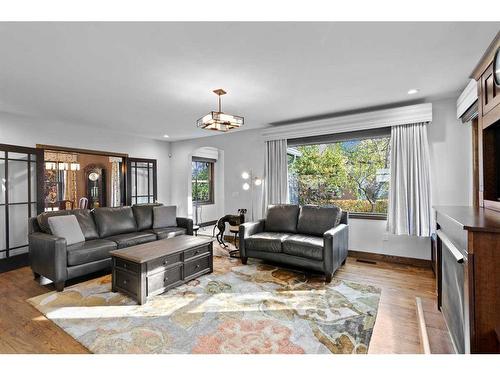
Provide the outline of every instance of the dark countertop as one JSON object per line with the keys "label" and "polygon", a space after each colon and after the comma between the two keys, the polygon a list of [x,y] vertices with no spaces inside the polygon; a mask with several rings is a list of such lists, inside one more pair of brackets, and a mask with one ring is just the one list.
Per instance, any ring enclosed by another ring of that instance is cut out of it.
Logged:
{"label": "dark countertop", "polygon": [[433,206],[434,209],[441,214],[447,216],[460,224],[465,229],[471,231],[492,232],[496,232],[500,233],[500,212],[494,210],[481,208],[476,208],[469,206]]}

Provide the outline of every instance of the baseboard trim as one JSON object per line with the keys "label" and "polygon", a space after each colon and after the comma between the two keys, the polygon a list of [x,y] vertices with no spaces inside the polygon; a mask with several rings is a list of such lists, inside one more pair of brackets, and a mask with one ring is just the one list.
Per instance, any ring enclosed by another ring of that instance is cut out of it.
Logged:
{"label": "baseboard trim", "polygon": [[29,255],[28,253],[24,253],[19,255],[18,255],[8,258],[0,260],[0,273],[2,273],[10,271],[30,265],[29,264]]}
{"label": "baseboard trim", "polygon": [[353,250],[349,250],[347,254],[351,257],[375,261],[380,261],[400,264],[413,266],[431,269],[432,262],[429,260],[413,258],[397,256],[375,253],[366,252]]}

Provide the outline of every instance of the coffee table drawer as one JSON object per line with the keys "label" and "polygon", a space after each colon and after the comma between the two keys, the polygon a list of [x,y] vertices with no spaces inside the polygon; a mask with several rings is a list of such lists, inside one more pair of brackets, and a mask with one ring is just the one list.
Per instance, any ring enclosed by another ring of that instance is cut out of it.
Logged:
{"label": "coffee table drawer", "polygon": [[187,250],[184,253],[184,260],[186,261],[189,259],[199,255],[207,253],[210,251],[210,247],[208,245],[204,245],[199,247]]}
{"label": "coffee table drawer", "polygon": [[185,262],[184,268],[185,274],[185,278],[198,273],[205,270],[210,270],[210,254],[206,255],[208,256],[205,256],[191,260],[192,261]]}
{"label": "coffee table drawer", "polygon": [[182,254],[180,253],[175,253],[177,254],[173,254],[155,259],[149,262],[148,262],[147,266],[148,274],[154,273],[154,272],[159,270],[159,269],[168,267],[176,263],[182,262]]}
{"label": "coffee table drawer", "polygon": [[154,294],[159,291],[162,291],[172,285],[182,280],[182,267],[181,265],[175,266],[168,269],[164,272],[161,272],[147,277],[147,282],[148,296]]}
{"label": "coffee table drawer", "polygon": [[126,291],[135,296],[139,295],[139,277],[128,272],[125,272],[117,269],[115,270],[116,282],[116,287],[120,288]]}
{"label": "coffee table drawer", "polygon": [[115,258],[116,266],[117,267],[136,273],[140,273],[140,266],[139,264],[124,260],[119,258]]}

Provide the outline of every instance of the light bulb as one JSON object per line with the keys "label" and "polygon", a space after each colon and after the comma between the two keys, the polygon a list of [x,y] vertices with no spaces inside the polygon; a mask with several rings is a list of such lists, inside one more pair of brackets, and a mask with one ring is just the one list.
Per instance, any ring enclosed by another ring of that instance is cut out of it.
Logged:
{"label": "light bulb", "polygon": [[248,183],[244,183],[243,185],[243,189],[245,190],[249,190],[250,189],[250,185]]}
{"label": "light bulb", "polygon": [[241,175],[242,178],[246,180],[246,178],[247,180],[250,176],[248,172],[243,172]]}
{"label": "light bulb", "polygon": [[254,183],[256,186],[260,186],[262,184],[262,180],[258,178],[256,178],[254,182]]}

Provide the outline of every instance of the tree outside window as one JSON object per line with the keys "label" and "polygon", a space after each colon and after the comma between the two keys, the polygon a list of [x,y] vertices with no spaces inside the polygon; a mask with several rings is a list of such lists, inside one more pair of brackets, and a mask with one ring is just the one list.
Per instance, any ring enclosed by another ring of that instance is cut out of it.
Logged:
{"label": "tree outside window", "polygon": [[213,183],[213,178],[214,162],[201,159],[193,158],[192,165],[192,197],[193,203],[202,204],[214,204]]}
{"label": "tree outside window", "polygon": [[327,144],[321,144],[298,146],[289,150],[288,166],[289,170],[289,190],[291,202],[297,204],[337,205],[346,211],[354,213],[386,214],[388,203],[389,173],[389,137],[379,137],[369,139],[351,140]]}

